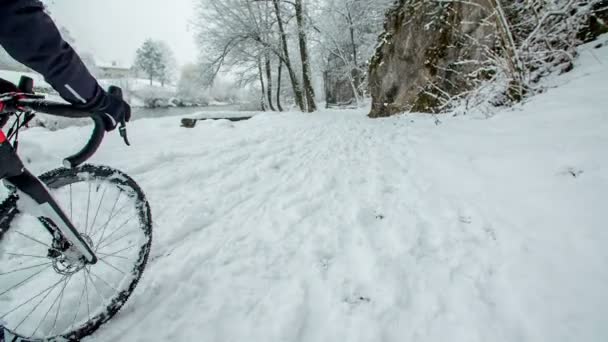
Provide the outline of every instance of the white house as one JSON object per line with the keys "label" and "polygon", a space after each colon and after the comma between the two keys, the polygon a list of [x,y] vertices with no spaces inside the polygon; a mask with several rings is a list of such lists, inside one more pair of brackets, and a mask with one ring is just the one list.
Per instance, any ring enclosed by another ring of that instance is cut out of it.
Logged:
{"label": "white house", "polygon": [[116,61],[109,63],[97,63],[97,67],[99,70],[99,78],[112,79],[128,78],[131,74],[131,68],[129,67],[119,65]]}

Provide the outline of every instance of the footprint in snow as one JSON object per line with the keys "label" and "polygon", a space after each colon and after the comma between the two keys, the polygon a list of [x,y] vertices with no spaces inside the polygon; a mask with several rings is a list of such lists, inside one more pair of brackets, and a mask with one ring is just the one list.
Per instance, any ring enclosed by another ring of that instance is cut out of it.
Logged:
{"label": "footprint in snow", "polygon": [[561,175],[565,175],[570,176],[574,178],[579,178],[584,172],[584,171],[577,168],[571,167],[567,167],[564,171],[560,172]]}
{"label": "footprint in snow", "polygon": [[347,304],[351,306],[356,306],[362,304],[369,303],[371,302],[371,298],[366,296],[360,295],[354,295],[356,296],[351,296],[344,298],[344,302]]}
{"label": "footprint in snow", "polygon": [[460,215],[459,220],[461,223],[470,224],[472,223],[472,218],[469,216],[461,216]]}
{"label": "footprint in snow", "polygon": [[367,208],[361,208],[356,215],[357,221],[363,226],[371,226],[377,223],[377,222],[385,219],[385,215],[375,210]]}

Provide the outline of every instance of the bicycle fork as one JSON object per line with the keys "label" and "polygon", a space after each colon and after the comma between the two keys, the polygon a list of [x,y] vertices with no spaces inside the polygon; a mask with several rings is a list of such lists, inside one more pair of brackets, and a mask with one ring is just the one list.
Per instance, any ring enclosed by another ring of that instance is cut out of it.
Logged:
{"label": "bicycle fork", "polygon": [[[86,241],[85,241],[64,212],[48,191],[47,187],[36,177],[30,173],[27,169],[23,169],[23,171],[20,175],[5,178],[6,181],[17,189],[19,196],[19,202],[18,207],[23,211],[33,215],[47,222],[50,221],[67,241],[76,249],[77,253],[81,254],[88,264],[94,264],[98,261],[94,252]],[[49,228],[47,224],[44,224],[52,235],[57,234]],[[54,240],[58,237],[54,235]]]}

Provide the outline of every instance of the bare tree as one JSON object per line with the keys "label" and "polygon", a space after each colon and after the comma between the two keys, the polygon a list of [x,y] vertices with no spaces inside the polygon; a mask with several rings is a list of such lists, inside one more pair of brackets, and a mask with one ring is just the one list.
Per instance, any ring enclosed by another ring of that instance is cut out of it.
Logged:
{"label": "bare tree", "polygon": [[166,83],[171,83],[174,79],[176,75],[177,69],[177,62],[173,52],[167,43],[163,41],[156,41],[157,47],[160,53],[160,58],[158,66],[158,77],[162,87],[164,87]]}
{"label": "bare tree", "polygon": [[309,55],[307,43],[303,4],[301,0],[296,0],[294,5],[298,31],[298,40],[301,59],[304,91],[304,93],[306,100],[306,108],[308,112],[312,112],[316,111],[315,94],[312,84],[312,80]]}
{"label": "bare tree", "polygon": [[385,11],[392,4],[394,0],[322,0],[314,26],[318,31],[318,44],[322,58],[325,62],[324,78],[326,85],[326,96],[339,90],[343,79],[351,87],[351,96],[358,105],[367,92],[367,63],[373,54],[385,19]]}
{"label": "bare tree", "polygon": [[[210,84],[222,68],[233,70],[242,76],[242,84],[249,84],[253,79],[248,76],[252,73],[262,73],[254,78],[258,79],[266,77],[265,85],[263,91],[268,104],[272,109],[272,60],[276,59],[280,69],[285,66],[290,77],[295,103],[301,110],[305,109],[303,99],[302,90],[289,53],[288,42],[288,36],[284,25],[282,5],[277,0],[273,0],[271,9],[269,1],[263,0],[228,0],[220,2],[208,0],[199,0],[198,40],[203,54],[202,63],[206,71],[204,77]],[[258,68],[259,59],[263,61],[262,68]],[[281,93],[279,88],[277,94]]]}
{"label": "bare tree", "polygon": [[281,89],[282,79],[282,73],[283,63],[280,59],[277,64],[277,88],[276,99],[277,109],[282,112],[283,108],[281,104],[281,93],[282,87]]}
{"label": "bare tree", "polygon": [[262,111],[266,111],[265,95],[266,95],[264,80],[264,74],[262,70],[262,63],[260,59],[258,59],[258,74],[260,83],[261,91],[260,104]]}
{"label": "bare tree", "polygon": [[279,57],[287,69],[292,85],[295,101],[299,108],[303,111],[305,110],[302,90],[300,87],[299,82],[295,73],[289,54],[287,35],[285,30],[283,17],[279,3],[279,0],[272,0],[275,12],[281,43],[281,47],[282,51]]}
{"label": "bare tree", "polygon": [[275,111],[273,104],[272,96],[273,94],[272,70],[270,58],[267,53],[264,57],[265,59],[265,68],[267,84],[267,88],[266,93],[268,104],[271,110]]}

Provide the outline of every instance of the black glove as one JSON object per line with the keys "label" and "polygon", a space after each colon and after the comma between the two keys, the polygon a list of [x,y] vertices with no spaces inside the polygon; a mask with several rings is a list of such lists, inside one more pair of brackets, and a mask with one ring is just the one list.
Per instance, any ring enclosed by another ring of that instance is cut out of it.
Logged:
{"label": "black glove", "polygon": [[101,114],[104,121],[106,131],[113,131],[119,123],[124,119],[125,122],[130,121],[131,115],[131,109],[128,103],[127,103],[121,98],[115,95],[109,93],[98,87],[96,94],[92,100],[83,105],[79,104],[75,104],[75,106],[88,111]]}

